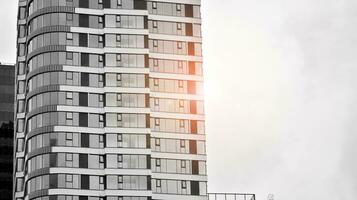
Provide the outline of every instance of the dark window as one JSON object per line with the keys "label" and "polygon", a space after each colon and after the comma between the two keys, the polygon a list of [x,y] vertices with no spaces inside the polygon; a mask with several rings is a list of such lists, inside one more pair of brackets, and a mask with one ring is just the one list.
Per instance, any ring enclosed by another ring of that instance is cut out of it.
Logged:
{"label": "dark window", "polygon": [[81,53],[81,66],[89,66],[89,54],[87,53]]}
{"label": "dark window", "polygon": [[79,27],[89,27],[89,16],[84,14],[79,14]]}
{"label": "dark window", "polygon": [[87,175],[81,175],[81,189],[89,189],[89,176]]}
{"label": "dark window", "polygon": [[148,29],[148,18],[146,15],[144,18],[144,29]]}
{"label": "dark window", "polygon": [[147,94],[145,96],[145,105],[148,109],[150,106],[150,96],[151,95]]}
{"label": "dark window", "polygon": [[195,75],[196,73],[195,66],[195,62],[191,61],[189,61],[189,74],[191,75]]}
{"label": "dark window", "polygon": [[193,134],[197,134],[197,121],[193,120],[191,120],[191,133]]}
{"label": "dark window", "polygon": [[[88,200],[88,196],[79,196],[79,200]],[[57,200],[57,198],[55,199]]]}
{"label": "dark window", "polygon": [[50,141],[50,146],[56,146],[57,144],[57,139],[53,138],[51,138]]}
{"label": "dark window", "polygon": [[[146,34],[144,37],[144,48],[149,48],[148,44],[149,44],[148,36]],[[146,58],[145,57],[145,59],[146,59]]]}
{"label": "dark window", "polygon": [[50,154],[50,167],[57,167],[57,155],[55,154]]}
{"label": "dark window", "polygon": [[81,86],[89,86],[89,74],[87,73],[81,73]]}
{"label": "dark window", "polygon": [[82,47],[88,47],[88,34],[84,33],[79,33],[79,46]]}
{"label": "dark window", "polygon": [[147,9],[147,4],[145,0],[134,0],[134,9],[145,10]]}
{"label": "dark window", "polygon": [[151,169],[151,156],[149,155],[148,154],[146,160],[147,158],[147,169]]}
{"label": "dark window", "polygon": [[89,134],[82,133],[81,136],[81,147],[89,147]]}
{"label": "dark window", "polygon": [[146,146],[149,150],[151,147],[151,139],[150,135],[146,135]]}
{"label": "dark window", "polygon": [[196,101],[192,100],[190,102],[190,113],[193,114],[197,114],[197,105]]}
{"label": "dark window", "polygon": [[79,7],[82,8],[89,8],[89,0],[79,0]]}
{"label": "dark window", "polygon": [[189,142],[189,146],[190,154],[197,154],[197,142],[194,140],[190,140]]}
{"label": "dark window", "polygon": [[148,113],[146,116],[146,128],[150,128],[150,116]]}
{"label": "dark window", "polygon": [[147,53],[145,56],[145,67],[148,68],[149,68],[149,57]]}
{"label": "dark window", "polygon": [[196,83],[193,81],[188,81],[188,93],[191,94],[195,94],[196,92]]}
{"label": "dark window", "polygon": [[88,105],[88,93],[79,93],[79,106],[82,106],[87,107]]}
{"label": "dark window", "polygon": [[149,176],[147,176],[147,190],[151,190],[151,177]]}
{"label": "dark window", "polygon": [[193,25],[190,23],[186,23],[186,36],[193,36]]}
{"label": "dark window", "polygon": [[191,195],[199,195],[199,182],[197,181],[191,181]]}
{"label": "dark window", "polygon": [[145,75],[145,87],[148,88],[150,87],[150,82],[149,75]]}
{"label": "dark window", "polygon": [[49,200],[58,200],[57,197],[58,196],[51,195],[53,196],[49,196]]}
{"label": "dark window", "polygon": [[185,8],[185,16],[188,17],[193,17],[193,6],[191,5],[187,5],[186,3]]}
{"label": "dark window", "polygon": [[52,189],[53,188],[57,188],[58,179],[58,175],[56,174],[51,174],[50,177],[50,188]]}
{"label": "dark window", "polygon": [[82,127],[88,127],[88,113],[79,113],[79,126]]}
{"label": "dark window", "polygon": [[197,175],[199,174],[199,170],[198,161],[194,160],[192,162],[192,174]]}
{"label": "dark window", "polygon": [[195,50],[194,43],[192,42],[188,42],[188,55],[194,56],[195,54]]}
{"label": "dark window", "polygon": [[88,168],[88,154],[79,154],[79,168]]}
{"label": "dark window", "polygon": [[103,0],[103,8],[111,8],[111,0]]}

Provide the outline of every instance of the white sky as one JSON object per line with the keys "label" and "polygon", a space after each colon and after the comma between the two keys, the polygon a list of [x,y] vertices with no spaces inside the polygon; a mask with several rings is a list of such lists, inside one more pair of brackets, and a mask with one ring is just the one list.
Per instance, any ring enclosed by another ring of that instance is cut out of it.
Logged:
{"label": "white sky", "polygon": [[[355,200],[357,193],[357,133],[356,121],[357,79],[357,28],[357,0],[301,0],[297,1],[285,0],[249,0],[202,0],[206,93],[207,128],[208,136],[208,167],[210,192],[247,192],[256,193],[259,199],[265,199],[269,193],[275,194],[275,199],[292,200]],[[0,62],[15,62],[16,0],[0,2],[0,22],[2,29],[0,33]]]}
{"label": "white sky", "polygon": [[356,113],[357,37],[356,25],[357,19],[357,2],[352,0],[301,0],[297,1],[285,0],[252,0],[248,1],[238,0],[207,0],[203,2],[204,38],[204,52],[206,75],[206,85],[208,146],[209,190],[220,192],[252,192],[258,194],[258,199],[265,199],[269,193],[275,194],[275,199],[306,200],[328,199],[333,200],[349,200],[356,199],[357,187],[356,158]]}

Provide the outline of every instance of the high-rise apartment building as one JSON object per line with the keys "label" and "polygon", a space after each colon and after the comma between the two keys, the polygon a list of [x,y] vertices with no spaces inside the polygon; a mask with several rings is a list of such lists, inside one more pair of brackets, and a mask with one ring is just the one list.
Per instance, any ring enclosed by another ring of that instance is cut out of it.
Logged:
{"label": "high-rise apartment building", "polygon": [[157,0],[153,1],[135,0],[19,0],[16,78],[16,99],[14,189],[14,200],[161,200],[207,200],[207,190],[203,90],[201,37],[200,0]]}

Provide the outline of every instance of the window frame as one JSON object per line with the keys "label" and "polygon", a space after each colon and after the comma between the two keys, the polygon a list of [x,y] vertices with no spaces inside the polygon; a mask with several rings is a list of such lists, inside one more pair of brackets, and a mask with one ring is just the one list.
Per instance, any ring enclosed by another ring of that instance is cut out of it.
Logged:
{"label": "window frame", "polygon": [[66,16],[66,20],[69,21],[73,21],[73,13],[67,13]]}
{"label": "window frame", "polygon": [[69,32],[67,32],[66,35],[66,39],[69,40],[73,41],[73,33]]}
{"label": "window frame", "polygon": [[180,128],[184,128],[185,127],[185,123],[183,119],[179,119]]}
{"label": "window frame", "polygon": [[161,187],[161,180],[160,179],[156,179],[156,187],[162,188]]}
{"label": "window frame", "polygon": [[187,181],[183,180],[181,182],[181,188],[183,189],[187,189]]}
{"label": "window frame", "polygon": [[180,142],[180,146],[181,148],[185,148],[186,147],[186,143],[185,140],[181,139]]}
{"label": "window frame", "polygon": [[161,159],[160,158],[156,158],[155,161],[156,168],[157,167],[161,167]]}
{"label": "window frame", "polygon": [[66,120],[73,120],[73,113],[71,112],[66,112]]}
{"label": "window frame", "polygon": [[155,118],[155,126],[160,126],[160,119],[159,118]]}
{"label": "window frame", "polygon": [[155,138],[155,146],[157,147],[161,146],[161,142],[159,138]]}

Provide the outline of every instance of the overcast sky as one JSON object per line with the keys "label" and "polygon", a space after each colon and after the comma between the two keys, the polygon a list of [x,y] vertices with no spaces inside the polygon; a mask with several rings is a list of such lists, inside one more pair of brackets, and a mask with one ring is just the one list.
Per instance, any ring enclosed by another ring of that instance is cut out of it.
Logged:
{"label": "overcast sky", "polygon": [[[248,0],[202,0],[206,93],[207,128],[208,136],[208,167],[210,192],[249,192],[257,194],[259,200],[265,199],[270,193],[275,195],[275,199],[288,200],[355,200],[357,195],[357,64],[357,1],[353,0]],[[2,29],[0,33],[0,62],[15,62],[16,0],[0,2],[0,21]]]}

